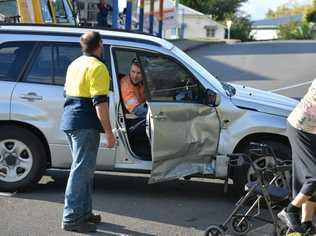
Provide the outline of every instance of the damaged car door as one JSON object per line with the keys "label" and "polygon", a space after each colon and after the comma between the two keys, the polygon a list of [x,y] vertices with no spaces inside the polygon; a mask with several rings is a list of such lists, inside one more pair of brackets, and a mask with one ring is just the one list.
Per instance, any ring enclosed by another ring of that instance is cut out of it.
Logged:
{"label": "damaged car door", "polygon": [[220,130],[220,124],[217,112],[215,107],[210,105],[205,99],[209,93],[209,90],[205,90],[199,82],[188,69],[171,57],[158,54],[149,54],[139,55],[139,59],[142,65],[144,75],[149,98],[148,103],[149,111],[147,117],[147,130],[151,143],[152,160],[151,183],[174,179],[197,173],[203,173],[206,167],[211,161],[216,154]]}

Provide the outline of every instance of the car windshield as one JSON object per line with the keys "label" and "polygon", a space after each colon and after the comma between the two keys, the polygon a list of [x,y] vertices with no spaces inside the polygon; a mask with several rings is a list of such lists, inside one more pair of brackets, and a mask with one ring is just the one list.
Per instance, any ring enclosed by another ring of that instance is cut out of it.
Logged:
{"label": "car windshield", "polygon": [[[183,60],[186,62],[204,78],[208,80],[214,87],[220,90],[223,88],[222,84],[213,76],[202,66],[189,56],[180,49],[175,46],[172,50]],[[224,94],[224,91],[220,91],[223,92]],[[225,88],[224,89],[225,91]]]}

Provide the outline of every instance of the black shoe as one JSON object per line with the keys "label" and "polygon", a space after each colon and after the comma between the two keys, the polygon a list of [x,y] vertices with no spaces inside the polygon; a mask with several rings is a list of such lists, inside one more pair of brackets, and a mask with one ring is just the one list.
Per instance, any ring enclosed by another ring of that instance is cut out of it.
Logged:
{"label": "black shoe", "polygon": [[91,215],[90,213],[87,219],[87,221],[91,223],[95,223],[96,224],[101,222],[101,215],[97,214],[95,214],[91,213]]}
{"label": "black shoe", "polygon": [[92,232],[96,232],[97,230],[96,224],[88,222],[83,222],[79,223],[63,223],[62,225],[62,229],[66,231],[70,231],[84,233]]}
{"label": "black shoe", "polygon": [[316,227],[313,225],[311,225],[311,226],[303,230],[305,231],[304,236],[307,235],[305,236],[309,236],[316,235]]}
{"label": "black shoe", "polygon": [[286,212],[286,211],[284,208],[282,211],[278,213],[278,218],[284,223],[291,229],[296,232],[303,233],[304,233],[304,230],[301,224],[300,217],[298,213]]}

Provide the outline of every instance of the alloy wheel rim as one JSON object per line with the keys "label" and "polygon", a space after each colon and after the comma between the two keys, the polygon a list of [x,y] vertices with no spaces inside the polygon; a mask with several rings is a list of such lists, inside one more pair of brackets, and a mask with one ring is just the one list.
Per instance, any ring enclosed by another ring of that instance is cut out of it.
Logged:
{"label": "alloy wheel rim", "polygon": [[[271,156],[264,156],[254,160],[254,162],[255,168],[259,170],[260,171],[267,168],[275,166],[275,161],[273,157]],[[285,173],[285,180],[280,177],[274,182],[274,185],[281,187],[283,187],[287,186],[287,183],[283,182],[285,181],[289,182],[291,177],[290,178],[290,173]],[[247,183],[256,181],[256,177],[254,169],[250,166],[250,168],[248,169],[247,180],[249,182]],[[263,176],[265,181],[269,182],[274,177],[272,173],[270,174],[272,175],[267,175]]]}
{"label": "alloy wheel rim", "polygon": [[12,139],[8,139],[0,141],[0,180],[6,182],[17,182],[21,180],[27,176],[31,170],[33,163],[33,158],[32,154],[30,150],[25,143],[18,140]]}

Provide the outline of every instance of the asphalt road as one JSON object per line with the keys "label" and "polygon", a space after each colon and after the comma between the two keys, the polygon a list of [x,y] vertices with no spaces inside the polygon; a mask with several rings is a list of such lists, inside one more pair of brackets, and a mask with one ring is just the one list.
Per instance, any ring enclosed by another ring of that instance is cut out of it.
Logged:
{"label": "asphalt road", "polygon": [[190,55],[221,81],[231,82],[265,90],[271,90],[283,95],[295,98],[300,98],[304,95],[313,79],[316,78],[316,41],[277,41],[273,42],[255,42],[245,43],[223,44],[211,44],[189,52]]}
{"label": "asphalt road", "polygon": [[[102,215],[103,223],[99,225],[99,232],[93,235],[130,235],[141,236],[162,235],[166,236],[187,235],[203,235],[203,231],[210,223],[221,223],[233,207],[236,200],[223,192],[223,185],[207,182],[182,180],[152,185],[147,184],[147,175],[129,175],[102,173],[97,173],[95,177],[95,191],[93,196],[94,208],[96,212]],[[6,196],[0,196],[1,215],[0,220],[0,235],[25,236],[50,235],[74,235],[70,233],[64,233],[60,228],[62,217],[63,201],[68,172],[52,170],[30,192],[18,193],[10,197]]]}

